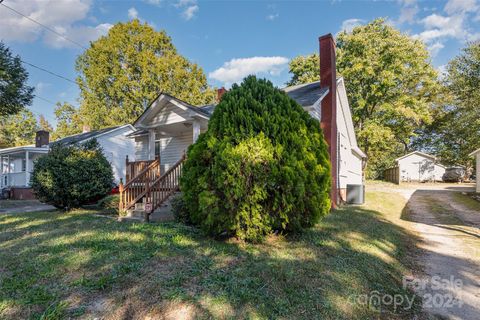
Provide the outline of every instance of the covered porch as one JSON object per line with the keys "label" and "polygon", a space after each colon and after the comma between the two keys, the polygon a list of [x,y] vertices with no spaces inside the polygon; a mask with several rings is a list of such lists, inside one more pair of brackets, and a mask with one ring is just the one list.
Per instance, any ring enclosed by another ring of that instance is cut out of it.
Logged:
{"label": "covered porch", "polygon": [[49,152],[48,151],[48,147],[43,147],[39,148],[35,147],[14,147],[0,150],[0,189],[8,188],[21,187],[26,188],[30,187],[30,177],[32,170],[33,172],[34,160]]}
{"label": "covered porch", "polygon": [[[212,110],[212,106],[194,107],[166,94],[163,94],[158,97],[139,119],[133,124],[137,130],[128,136],[135,140],[136,149],[135,152],[135,159],[127,159],[127,168],[132,166],[132,162],[140,170],[151,162],[157,160],[159,161],[161,174],[167,171],[182,158],[189,146],[195,142],[201,133],[207,130],[209,118]],[[133,168],[134,172],[127,172],[127,176],[133,178],[138,171]]]}

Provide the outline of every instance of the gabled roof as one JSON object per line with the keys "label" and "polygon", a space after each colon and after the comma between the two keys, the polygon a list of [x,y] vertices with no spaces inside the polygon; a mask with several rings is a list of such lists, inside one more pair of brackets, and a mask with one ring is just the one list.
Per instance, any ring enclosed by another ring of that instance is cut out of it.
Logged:
{"label": "gabled roof", "polygon": [[329,93],[329,88],[320,88],[320,81],[315,81],[315,82],[287,87],[282,89],[289,97],[293,99],[303,107],[307,107],[312,106],[319,101],[320,101]]}
{"label": "gabled roof", "polygon": [[407,154],[396,159],[394,160],[397,161],[398,161],[407,157],[414,154],[417,154],[424,157],[429,158],[433,160],[436,160],[436,157],[419,151],[414,151]]}
{"label": "gabled roof", "polygon": [[213,112],[212,109],[215,107],[212,105],[207,105],[200,107],[193,106],[184,101],[177,98],[169,94],[162,92],[154,99],[152,101],[142,114],[137,118],[133,124],[133,126],[137,126],[150,112],[156,101],[160,99],[165,99],[176,102],[174,104],[180,105],[185,108],[203,117],[209,118]]}
{"label": "gabled roof", "polygon": [[62,139],[60,139],[50,143],[50,145],[52,145],[59,144],[70,145],[82,142],[93,138],[97,138],[105,134],[107,134],[119,129],[126,127],[130,127],[133,132],[134,128],[129,124],[125,125],[111,127],[98,130],[91,131],[74,135],[69,136]]}

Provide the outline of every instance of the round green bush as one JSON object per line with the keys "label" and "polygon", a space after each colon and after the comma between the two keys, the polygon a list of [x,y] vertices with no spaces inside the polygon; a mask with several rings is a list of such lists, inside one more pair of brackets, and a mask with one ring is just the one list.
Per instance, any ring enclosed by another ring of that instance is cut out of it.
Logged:
{"label": "round green bush", "polygon": [[65,209],[69,209],[79,207],[82,205],[91,203],[107,195],[111,190],[113,183],[113,172],[110,164],[103,154],[101,149],[97,141],[93,139],[81,145],[64,146],[60,144],[54,145],[48,154],[36,160],[31,178],[31,185],[35,194],[40,201],[53,205],[58,208]]}
{"label": "round green bush", "polygon": [[245,79],[241,85],[234,85],[222,98],[209,122],[208,130],[200,136],[196,143],[190,146],[181,180],[181,189],[191,222],[213,235],[226,234],[250,241],[260,241],[267,234],[275,230],[295,232],[314,225],[320,218],[328,213],[330,206],[329,192],[331,184],[330,177],[330,166],[327,148],[319,122],[314,119],[282,91],[274,87],[271,82],[251,76]]}

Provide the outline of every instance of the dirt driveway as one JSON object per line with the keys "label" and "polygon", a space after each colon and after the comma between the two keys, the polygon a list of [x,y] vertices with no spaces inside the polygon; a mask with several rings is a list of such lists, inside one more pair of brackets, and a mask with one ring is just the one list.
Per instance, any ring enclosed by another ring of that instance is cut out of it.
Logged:
{"label": "dirt driveway", "polygon": [[[480,204],[467,196],[466,192],[473,191],[470,185],[449,185],[445,184],[429,185],[412,185],[404,184],[400,186],[390,186],[389,191],[400,193],[409,200],[402,216],[402,220],[407,221],[412,230],[416,231],[422,240],[420,244],[421,252],[417,261],[423,270],[422,274],[405,281],[424,297],[424,309],[432,315],[450,319],[480,319]],[[386,191],[384,186],[381,191]]]}

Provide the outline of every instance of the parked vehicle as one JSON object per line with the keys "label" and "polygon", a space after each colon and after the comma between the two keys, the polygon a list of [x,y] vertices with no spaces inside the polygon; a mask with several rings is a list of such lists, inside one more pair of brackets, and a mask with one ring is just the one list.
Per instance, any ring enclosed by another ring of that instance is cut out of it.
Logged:
{"label": "parked vehicle", "polygon": [[444,182],[463,182],[465,177],[465,169],[462,167],[448,167],[450,168],[446,168],[445,174],[441,177]]}

